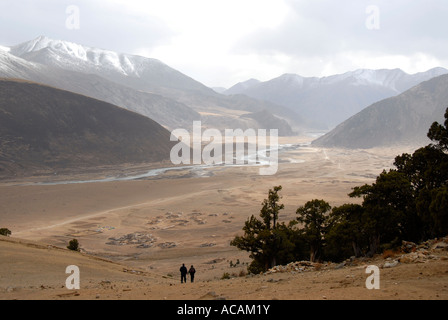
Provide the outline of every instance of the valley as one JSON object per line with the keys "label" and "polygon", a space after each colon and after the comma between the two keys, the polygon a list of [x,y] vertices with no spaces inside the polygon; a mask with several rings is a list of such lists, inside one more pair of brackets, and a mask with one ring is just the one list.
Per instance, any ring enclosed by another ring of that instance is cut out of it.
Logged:
{"label": "valley", "polygon": [[[433,122],[442,120],[448,98],[448,69],[438,67],[412,74],[399,69],[358,69],[325,77],[304,77],[294,73],[287,73],[267,81],[250,80],[216,91],[159,60],[40,36],[11,46],[0,46],[0,229],[11,232],[10,236],[0,236],[0,299],[93,300],[171,300],[274,299],[278,300],[417,299],[448,300],[448,278],[446,270],[448,238],[432,239],[422,244],[411,244],[412,252],[404,248],[337,261],[295,261],[286,266],[275,266],[259,274],[247,273],[253,257],[231,244],[251,216],[258,217],[269,191],[276,186],[282,186],[279,200],[283,205],[277,221],[285,224],[298,219],[297,209],[312,200],[324,200],[333,208],[349,203],[361,204],[364,199],[348,197],[355,187],[373,184],[381,173],[392,168],[397,155],[410,154],[429,143],[427,132]],[[225,131],[240,137],[249,129],[264,139],[241,141],[247,156],[221,146]],[[376,265],[381,271],[382,290],[369,291],[365,286],[366,267]],[[446,198],[446,178],[439,172],[442,181],[432,192],[434,203],[427,204],[444,219],[444,210],[437,211]],[[68,290],[65,268],[71,265],[81,268],[81,289]],[[180,286],[179,267],[184,263],[197,269],[196,282]],[[445,139],[440,139],[439,148],[428,154],[443,164],[446,159]],[[268,152],[266,136],[273,129],[279,132],[270,143],[279,147],[278,152]],[[399,191],[386,189],[387,211],[397,206],[387,196]],[[67,246],[75,238],[80,244],[79,252],[68,250]],[[447,130],[443,126],[434,128],[434,136],[439,139]],[[400,173],[407,187],[416,181]],[[226,159],[245,160],[250,163],[226,163]],[[299,251],[302,238],[290,245]]]}
{"label": "valley", "polygon": [[[213,167],[200,170],[201,174],[192,176],[180,171],[174,171],[158,177],[147,177],[131,181],[111,181],[69,184],[36,184],[26,180],[4,183],[0,186],[0,209],[2,213],[2,225],[7,225],[15,237],[42,242],[64,248],[72,238],[78,239],[84,252],[151,272],[177,274],[177,266],[183,262],[195,264],[201,272],[200,278],[205,281],[220,278],[224,272],[230,272],[229,261],[249,262],[247,254],[229,245],[230,240],[241,231],[245,221],[252,214],[258,216],[262,200],[266,198],[268,190],[276,185],[283,185],[282,200],[286,207],[280,218],[285,222],[295,219],[295,209],[309,200],[325,198],[333,207],[354,201],[347,196],[353,187],[372,182],[383,169],[392,167],[393,159],[397,152],[409,152],[408,149],[345,150],[337,149],[322,149],[305,146],[282,153],[278,173],[273,176],[260,176],[257,167],[244,166],[236,167]],[[108,244],[111,238],[118,238],[133,234],[154,238],[149,247],[139,246],[146,243],[131,243],[117,246]],[[305,143],[308,138],[302,137],[280,139],[284,143]],[[76,175],[64,179],[76,180]],[[213,259],[219,262],[210,264]]]}

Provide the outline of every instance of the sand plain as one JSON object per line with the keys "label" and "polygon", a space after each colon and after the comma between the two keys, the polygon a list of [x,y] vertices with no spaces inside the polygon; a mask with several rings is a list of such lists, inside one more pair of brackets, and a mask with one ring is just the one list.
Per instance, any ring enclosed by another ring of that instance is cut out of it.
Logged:
{"label": "sand plain", "polygon": [[[244,271],[250,260],[247,253],[230,246],[230,241],[240,232],[248,216],[258,214],[270,188],[281,184],[282,203],[286,206],[280,217],[282,221],[294,220],[296,208],[313,199],[324,199],[334,206],[357,201],[346,196],[353,187],[372,182],[381,171],[392,167],[395,156],[416,149],[411,147],[361,150],[327,149],[312,148],[307,137],[290,137],[282,139],[280,143],[296,145],[281,154],[278,173],[272,176],[260,176],[257,166],[216,167],[193,171],[187,169],[167,172],[162,175],[138,180],[61,184],[36,184],[39,178],[4,181],[0,184],[0,227],[11,229],[13,238],[0,241],[2,257],[0,283],[0,298],[7,299],[189,299],[210,299],[222,296],[228,299],[362,299],[395,299],[397,291],[400,298],[414,298],[405,290],[421,293],[417,298],[447,298],[447,287],[446,260],[434,262],[430,280],[418,282],[408,274],[405,287],[374,293],[367,291],[360,280],[365,278],[361,269],[337,270],[324,274],[308,273],[291,278],[287,275],[272,275],[273,282],[266,283],[267,278],[252,278],[238,277],[226,281],[220,279],[225,272],[235,276]],[[83,279],[84,287],[74,293],[64,289],[65,274],[62,269],[73,259],[89,272]],[[179,268],[182,262],[197,269],[196,283],[181,287],[179,283]],[[62,250],[73,237],[80,242],[82,253],[73,258],[73,253]],[[328,285],[346,280],[347,273],[356,275],[356,280],[345,286]],[[58,180],[76,181],[82,176],[73,175],[63,177],[57,176]],[[35,268],[46,271],[38,276],[34,272]],[[431,281],[444,283],[432,288]],[[390,281],[398,277],[391,270]],[[276,294],[266,288],[276,286]]]}

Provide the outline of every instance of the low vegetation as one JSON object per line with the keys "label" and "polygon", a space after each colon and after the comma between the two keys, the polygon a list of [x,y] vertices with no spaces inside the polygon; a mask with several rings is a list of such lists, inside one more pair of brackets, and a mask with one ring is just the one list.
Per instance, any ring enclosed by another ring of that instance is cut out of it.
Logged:
{"label": "low vegetation", "polygon": [[408,154],[397,156],[394,163],[396,168],[381,173],[373,184],[354,187],[349,196],[353,198],[362,198],[362,204],[348,203],[333,209],[327,201],[315,199],[310,201],[297,209],[297,218],[289,223],[279,223],[279,213],[285,206],[279,203],[282,186],[277,186],[269,191],[268,198],[264,200],[259,219],[253,215],[247,220],[243,229],[244,235],[233,238],[231,245],[249,252],[252,262],[248,268],[251,273],[263,272],[277,265],[308,259],[313,262],[326,261],[341,261],[350,257],[371,257],[377,253],[392,252],[401,245],[403,240],[417,242],[421,242],[428,239],[446,236],[448,232],[448,110],[447,108],[444,125],[434,122],[427,135],[434,143],[415,151],[412,155]]}
{"label": "low vegetation", "polygon": [[6,228],[0,228],[0,235],[5,236],[10,236],[12,234],[10,230]]}
{"label": "low vegetation", "polygon": [[79,252],[80,250],[79,243],[77,239],[74,239],[70,241],[68,247],[67,245],[67,249],[74,251],[75,251]]}

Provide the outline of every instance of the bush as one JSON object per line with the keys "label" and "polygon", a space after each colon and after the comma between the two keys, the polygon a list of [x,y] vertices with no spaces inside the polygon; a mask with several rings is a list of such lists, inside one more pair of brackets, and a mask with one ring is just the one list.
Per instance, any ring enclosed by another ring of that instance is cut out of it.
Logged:
{"label": "bush", "polygon": [[221,280],[226,280],[231,278],[229,273],[226,272],[222,275]]}
{"label": "bush", "polygon": [[0,235],[5,236],[9,236],[11,235],[11,231],[9,229],[5,228],[1,228],[0,231]]}
{"label": "bush", "polygon": [[70,250],[74,251],[78,251],[78,252],[80,251],[79,247],[79,243],[77,239],[74,239],[70,241],[68,246],[66,247]]}

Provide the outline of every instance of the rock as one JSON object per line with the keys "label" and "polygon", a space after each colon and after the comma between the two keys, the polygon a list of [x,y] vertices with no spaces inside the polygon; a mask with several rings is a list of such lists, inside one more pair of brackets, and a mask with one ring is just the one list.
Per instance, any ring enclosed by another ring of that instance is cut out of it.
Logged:
{"label": "rock", "polygon": [[403,240],[401,249],[403,252],[408,253],[412,252],[416,250],[417,246],[414,242],[410,242],[406,241]]}
{"label": "rock", "polygon": [[155,243],[156,239],[154,238],[152,234],[132,233],[123,236],[119,238],[112,237],[108,239],[110,241],[105,244],[110,245],[122,246],[127,245],[133,245],[137,244],[142,246],[137,246],[140,248],[147,248],[151,246]]}
{"label": "rock", "polygon": [[213,300],[224,301],[226,300],[226,297],[218,297]]}
{"label": "rock", "polygon": [[441,249],[448,250],[448,243],[444,242],[438,242],[434,244],[431,248],[432,250]]}
{"label": "rock", "polygon": [[309,271],[313,271],[319,269],[323,265],[316,263],[315,263],[308,261],[299,261],[297,262],[293,262],[283,266],[276,266],[268,270],[265,274],[279,273],[284,273],[286,272],[293,273]]}
{"label": "rock", "polygon": [[178,245],[176,243],[172,242],[164,242],[166,243],[162,243],[157,246],[161,248],[163,249],[167,249],[174,248]]}
{"label": "rock", "polygon": [[216,246],[216,243],[203,243],[205,244],[201,244],[200,247],[211,247]]}
{"label": "rock", "polygon": [[431,252],[425,249],[418,249],[418,251],[402,255],[398,260],[402,263],[424,263],[428,261],[429,260],[433,260],[440,259],[436,256],[429,253]]}
{"label": "rock", "polygon": [[397,261],[386,261],[383,266],[383,268],[391,268],[395,267],[400,263]]}

